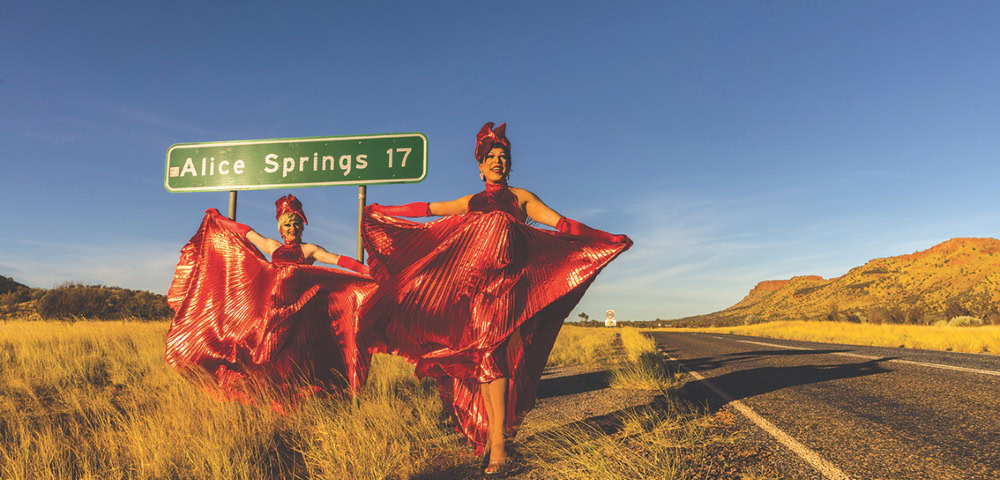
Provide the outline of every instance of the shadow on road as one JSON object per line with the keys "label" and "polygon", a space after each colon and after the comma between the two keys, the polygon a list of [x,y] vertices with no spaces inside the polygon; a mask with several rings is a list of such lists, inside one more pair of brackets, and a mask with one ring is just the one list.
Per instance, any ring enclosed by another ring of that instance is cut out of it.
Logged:
{"label": "shadow on road", "polygon": [[609,379],[610,371],[606,370],[549,378],[543,378],[539,384],[536,398],[539,399],[569,395],[604,389],[610,386]]}
{"label": "shadow on road", "polygon": [[[670,406],[663,395],[657,395],[648,403],[625,408],[605,414],[592,416],[543,431],[537,433],[533,435],[518,438],[518,443],[529,444],[538,437],[550,434],[555,430],[563,430],[584,429],[590,431],[599,431],[605,435],[612,435],[622,431],[626,418],[634,418],[640,413],[651,410],[662,411],[677,411],[678,405]],[[695,411],[681,411],[685,414]]]}
{"label": "shadow on road", "polygon": [[[892,358],[888,357],[868,361],[835,365],[806,365],[783,367],[759,367],[731,372],[704,380],[692,380],[676,391],[678,395],[696,403],[705,405],[713,412],[723,407],[729,401],[722,398],[706,385],[706,380],[736,400],[747,398],[795,386],[818,383],[834,380],[859,377],[890,372],[879,364]],[[732,355],[737,356],[747,355],[770,356],[823,353],[829,353],[833,351],[814,351],[788,352],[777,351],[749,352]],[[705,370],[707,365],[727,363],[724,360],[720,362],[695,359],[693,364],[696,368],[689,366],[689,361],[682,361],[678,363],[691,370]]]}
{"label": "shadow on road", "polygon": [[[764,357],[796,357],[806,355],[829,354],[835,353],[848,352],[848,350],[838,349],[826,349],[822,350],[761,350],[732,353],[716,357],[708,357],[680,360],[679,363],[689,370],[696,371],[710,370],[736,363],[751,361]],[[675,355],[669,350],[661,350],[671,357]]]}

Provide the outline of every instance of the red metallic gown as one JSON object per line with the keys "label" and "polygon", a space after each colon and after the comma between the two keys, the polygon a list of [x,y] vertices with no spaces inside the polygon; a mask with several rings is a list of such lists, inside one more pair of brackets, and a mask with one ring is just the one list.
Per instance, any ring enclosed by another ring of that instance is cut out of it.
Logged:
{"label": "red metallic gown", "polygon": [[479,385],[503,377],[510,378],[505,431],[513,436],[527,411],[534,407],[537,385],[556,337],[564,321],[599,272],[630,245],[580,238],[528,226],[514,194],[504,185],[488,185],[486,190],[470,198],[468,214],[445,217],[428,223],[416,223],[382,214],[369,207],[364,213],[362,235],[371,258],[369,264],[379,287],[364,308],[366,327],[359,332],[358,345],[403,356],[415,364],[418,377],[433,377],[438,381],[441,398],[456,421],[456,429],[463,433],[481,454],[487,444],[488,423]]}
{"label": "red metallic gown", "polygon": [[358,349],[355,342],[361,305],[376,287],[372,279],[352,272],[305,264],[299,243],[283,245],[274,252],[270,263],[248,240],[225,227],[218,212],[210,208],[197,232],[183,248],[168,295],[168,304],[176,313],[166,338],[166,362],[194,380],[209,375],[216,387],[209,390],[224,399],[252,403],[259,394],[266,393],[289,399],[304,392],[346,388],[353,394],[364,383],[370,361],[367,351]]}

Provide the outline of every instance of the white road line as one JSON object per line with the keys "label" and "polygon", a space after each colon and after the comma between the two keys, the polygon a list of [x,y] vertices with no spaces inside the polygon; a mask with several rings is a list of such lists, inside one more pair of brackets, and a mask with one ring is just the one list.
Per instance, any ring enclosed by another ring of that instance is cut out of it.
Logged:
{"label": "white road line", "polygon": [[[937,364],[898,359],[884,360],[890,362],[909,364],[927,367],[958,371],[969,373],[974,373],[997,376],[1000,376],[1000,371],[987,370],[962,367],[941,364]],[[788,349],[809,351],[814,349],[790,346],[745,340],[735,340],[739,342],[772,347]],[[834,352],[831,354],[836,355],[861,358],[873,360],[880,358],[880,357],[865,355],[842,352]]]}
{"label": "white road line", "polygon": [[[850,480],[848,476],[837,467],[759,415],[746,405],[714,385],[698,373],[688,369],[678,363],[682,369],[704,384],[723,399],[726,403],[734,408],[755,424],[773,437],[780,443],[788,448],[822,474],[827,480]],[[677,360],[669,355],[663,354],[669,359],[676,362]]]}

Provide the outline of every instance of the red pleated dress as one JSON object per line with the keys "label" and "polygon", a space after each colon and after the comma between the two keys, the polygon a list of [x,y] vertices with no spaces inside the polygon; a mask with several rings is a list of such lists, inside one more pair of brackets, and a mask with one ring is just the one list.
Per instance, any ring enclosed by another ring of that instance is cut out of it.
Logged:
{"label": "red pleated dress", "polygon": [[564,321],[601,270],[629,246],[573,236],[528,226],[514,194],[505,186],[487,185],[487,190],[471,197],[468,214],[449,216],[426,223],[417,223],[381,214],[369,208],[364,212],[362,232],[364,243],[369,252],[371,272],[380,286],[364,307],[365,324],[358,336],[359,347],[398,354],[415,363],[417,376],[437,379],[441,398],[456,421],[456,426],[481,454],[488,442],[488,420],[479,385],[502,377],[510,378],[505,431],[513,436],[525,415],[534,405],[538,383],[556,337]]}
{"label": "red pleated dress", "polygon": [[300,243],[282,245],[273,253],[271,262],[249,241],[220,225],[218,211],[210,208],[197,232],[183,248],[167,300],[175,315],[167,336],[165,358],[167,363],[195,381],[209,380],[210,392],[223,399],[253,403],[262,393],[277,394],[279,399],[292,399],[305,392],[347,389],[353,395],[364,382],[371,362],[367,350],[359,350],[356,343],[360,306],[376,287],[372,278],[351,272],[304,264]]}

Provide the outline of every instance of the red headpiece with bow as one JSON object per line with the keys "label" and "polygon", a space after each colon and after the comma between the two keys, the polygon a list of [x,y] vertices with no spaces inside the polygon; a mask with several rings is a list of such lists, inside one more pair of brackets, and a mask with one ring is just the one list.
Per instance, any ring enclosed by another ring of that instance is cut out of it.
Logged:
{"label": "red headpiece with bow", "polygon": [[475,156],[478,162],[482,162],[485,157],[492,148],[499,146],[505,149],[508,155],[510,154],[511,145],[505,134],[506,124],[502,123],[494,129],[494,122],[487,122],[481,129],[476,136],[476,141]]}
{"label": "red headpiece with bow", "polygon": [[275,202],[276,210],[276,219],[280,219],[281,216],[286,213],[293,213],[299,216],[305,224],[309,224],[303,211],[301,202],[292,194],[288,194],[287,196],[281,197]]}

